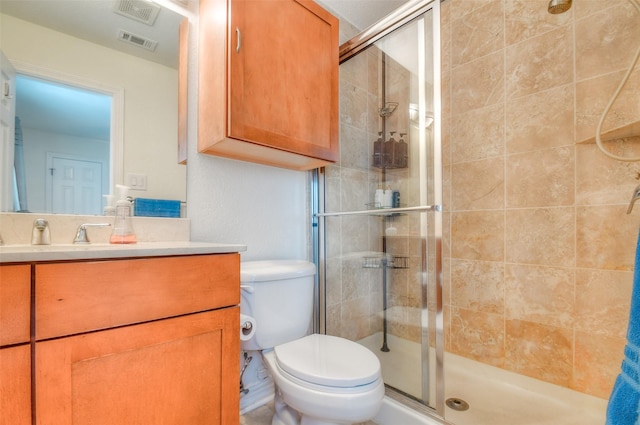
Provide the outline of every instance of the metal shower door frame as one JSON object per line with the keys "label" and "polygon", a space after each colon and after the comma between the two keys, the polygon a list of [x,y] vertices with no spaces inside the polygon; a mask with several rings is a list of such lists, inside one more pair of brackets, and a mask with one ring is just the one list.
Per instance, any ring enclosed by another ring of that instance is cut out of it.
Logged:
{"label": "metal shower door frame", "polygon": [[[398,212],[420,213],[423,217],[432,213],[433,235],[428,235],[426,219],[422,218],[421,237],[423,246],[421,326],[422,386],[423,399],[418,401],[392,388],[387,386],[386,395],[418,411],[443,419],[445,411],[444,384],[444,327],[443,304],[442,247],[443,230],[442,225],[442,159],[441,136],[442,132],[441,107],[440,0],[417,0],[409,2],[342,45],[340,49],[340,63],[345,62],[387,35],[432,10],[433,46],[433,147],[432,156],[433,199],[430,205],[402,208]],[[316,277],[316,309],[314,317],[314,332],[326,333],[325,252],[325,217],[351,215],[371,215],[372,211],[324,212],[325,169],[316,169],[310,175],[312,220],[313,258],[318,270]],[[435,335],[435,405],[429,406],[430,359],[430,329]],[[435,323],[430,323],[427,299],[429,284],[434,285],[433,290],[435,294]],[[428,259],[427,255],[430,242],[433,249],[434,265],[435,269],[429,274],[427,268]],[[428,275],[433,277],[430,284]]]}

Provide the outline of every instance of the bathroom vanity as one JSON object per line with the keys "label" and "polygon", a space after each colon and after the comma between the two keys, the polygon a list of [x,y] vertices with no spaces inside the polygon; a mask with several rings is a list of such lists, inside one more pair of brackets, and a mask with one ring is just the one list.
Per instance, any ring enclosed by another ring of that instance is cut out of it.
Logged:
{"label": "bathroom vanity", "polygon": [[0,425],[32,424],[32,414],[36,424],[90,424],[159,423],[170,424],[199,423],[231,425],[239,423],[239,300],[240,245],[148,243],[124,247],[64,248],[57,247],[26,250],[0,247],[0,409]]}

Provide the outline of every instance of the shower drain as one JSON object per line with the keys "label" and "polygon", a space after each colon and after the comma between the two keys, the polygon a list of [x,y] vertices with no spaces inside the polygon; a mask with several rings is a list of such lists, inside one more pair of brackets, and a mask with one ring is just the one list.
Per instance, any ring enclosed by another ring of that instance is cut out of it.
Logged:
{"label": "shower drain", "polygon": [[450,398],[446,400],[446,405],[452,409],[458,411],[465,411],[469,409],[469,404],[465,401],[461,399],[457,398]]}

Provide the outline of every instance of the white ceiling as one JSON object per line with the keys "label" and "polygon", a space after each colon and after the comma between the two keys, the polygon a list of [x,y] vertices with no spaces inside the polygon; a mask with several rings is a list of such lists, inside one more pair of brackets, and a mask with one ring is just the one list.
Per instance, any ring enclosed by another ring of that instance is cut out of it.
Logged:
{"label": "white ceiling", "polygon": [[[182,16],[165,8],[160,11],[153,25],[146,24],[114,12],[114,5],[119,4],[120,0],[0,0],[0,12],[42,26],[79,38],[152,61],[177,69],[178,30]],[[118,40],[117,35],[120,29],[158,42],[156,50],[151,52],[134,45],[130,45]],[[144,4],[144,0],[127,0],[135,8],[137,2]]]}
{"label": "white ceiling", "polygon": [[331,11],[335,12],[334,14],[342,17],[360,30],[364,30],[378,21],[405,3],[410,0],[316,0],[321,4]]}

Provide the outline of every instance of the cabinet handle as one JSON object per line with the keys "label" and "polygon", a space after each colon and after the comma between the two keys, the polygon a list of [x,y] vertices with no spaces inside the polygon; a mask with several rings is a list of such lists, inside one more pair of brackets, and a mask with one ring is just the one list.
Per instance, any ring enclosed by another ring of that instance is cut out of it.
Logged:
{"label": "cabinet handle", "polygon": [[238,53],[240,52],[241,44],[241,33],[239,28],[237,26],[236,31],[237,37],[237,41],[236,52]]}

